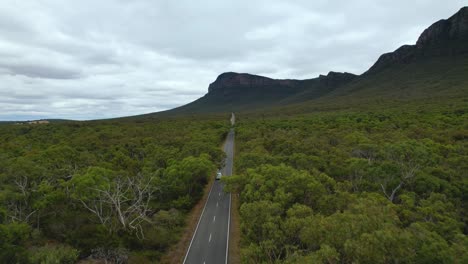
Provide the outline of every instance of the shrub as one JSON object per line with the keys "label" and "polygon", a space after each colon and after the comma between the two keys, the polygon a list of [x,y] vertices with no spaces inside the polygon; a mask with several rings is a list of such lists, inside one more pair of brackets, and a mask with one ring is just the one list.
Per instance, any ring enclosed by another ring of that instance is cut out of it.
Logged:
{"label": "shrub", "polygon": [[45,246],[33,248],[34,249],[30,250],[29,259],[31,263],[50,264],[66,264],[70,263],[71,264],[76,262],[78,258],[79,254],[78,250],[66,245],[45,245]]}

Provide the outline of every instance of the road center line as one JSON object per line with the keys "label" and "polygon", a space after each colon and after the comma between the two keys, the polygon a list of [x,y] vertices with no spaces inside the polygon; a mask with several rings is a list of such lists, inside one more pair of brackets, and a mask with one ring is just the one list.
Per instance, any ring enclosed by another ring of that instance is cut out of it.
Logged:
{"label": "road center line", "polygon": [[213,222],[215,222],[216,218],[216,216],[213,217]]}
{"label": "road center line", "polygon": [[210,242],[211,242],[212,234],[210,232],[209,241]]}

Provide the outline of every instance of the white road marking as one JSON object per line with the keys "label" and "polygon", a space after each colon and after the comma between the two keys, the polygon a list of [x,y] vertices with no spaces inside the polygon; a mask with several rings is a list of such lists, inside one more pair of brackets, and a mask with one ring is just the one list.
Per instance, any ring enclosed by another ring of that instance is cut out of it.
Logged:
{"label": "white road marking", "polygon": [[[185,264],[196,234],[200,223],[207,205],[210,198],[211,194],[214,184],[212,184],[208,197],[206,201],[200,217],[197,224],[195,231],[193,234],[191,241],[183,262]],[[229,197],[229,205],[228,222],[226,247],[225,260],[225,264],[229,263],[228,262],[228,255],[230,228],[231,206],[231,193],[225,193],[230,196]],[[231,176],[233,168],[232,169],[232,164],[227,164],[229,165],[225,167],[225,170],[229,170],[229,175],[225,175],[227,176]],[[233,150],[234,142],[228,142],[230,148],[229,151],[230,152],[233,157],[234,155]],[[232,131],[228,137],[228,140],[233,141],[234,141],[234,132]],[[209,239],[209,244],[211,241],[212,235],[210,232]],[[227,146],[225,144],[225,151],[228,152]],[[218,207],[218,202],[217,200],[216,207]],[[206,261],[203,261],[203,264],[206,264]],[[213,222],[215,221],[215,217],[214,215]],[[219,191],[218,195],[222,194]],[[221,185],[221,189],[222,187],[224,185]]]}
{"label": "white road marking", "polygon": [[227,237],[226,243],[225,264],[228,264],[228,252],[229,244],[230,226],[231,208],[231,193],[229,193],[229,207],[228,220]]}
{"label": "white road marking", "polygon": [[194,232],[186,254],[184,258],[183,264],[185,264],[186,261],[192,245],[194,239],[198,229],[200,223],[203,216],[204,212],[206,208],[206,206],[211,195],[211,194],[214,184],[212,184],[210,190],[209,194],[206,201],[205,200],[205,204],[199,219],[195,230]]}

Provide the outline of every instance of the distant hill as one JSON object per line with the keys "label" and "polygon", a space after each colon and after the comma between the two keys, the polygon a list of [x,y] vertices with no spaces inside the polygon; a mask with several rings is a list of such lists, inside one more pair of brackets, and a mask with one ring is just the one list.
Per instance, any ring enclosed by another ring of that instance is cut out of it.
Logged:
{"label": "distant hill", "polygon": [[327,76],[322,75],[317,78],[304,80],[297,80],[289,79],[283,80],[273,79],[261,76],[244,73],[227,72],[219,75],[215,81],[209,85],[208,92],[205,96],[189,104],[172,110],[179,113],[204,112],[226,112],[245,110],[262,107],[268,107],[296,102],[300,102],[306,99],[314,99],[334,90],[354,79],[357,76],[349,73],[342,73],[330,72]]}
{"label": "distant hill", "polygon": [[39,120],[35,120],[17,121],[0,121],[0,124],[46,124],[53,123],[66,122],[70,122],[74,120],[58,119],[37,119]]}
{"label": "distant hill", "polygon": [[383,100],[401,100],[405,101],[419,99],[466,98],[468,91],[468,7],[464,7],[450,18],[441,20],[433,24],[422,33],[415,45],[405,45],[392,52],[381,55],[373,66],[363,74],[359,76],[349,73],[331,72],[313,79],[299,80],[287,79],[281,80],[245,73],[239,73],[229,72],[219,75],[215,81],[209,85],[207,94],[193,102],[178,108],[161,113],[165,115],[181,114],[212,113],[239,111],[255,111],[288,106],[314,109],[321,106],[337,106],[344,107],[355,104],[377,103]]}

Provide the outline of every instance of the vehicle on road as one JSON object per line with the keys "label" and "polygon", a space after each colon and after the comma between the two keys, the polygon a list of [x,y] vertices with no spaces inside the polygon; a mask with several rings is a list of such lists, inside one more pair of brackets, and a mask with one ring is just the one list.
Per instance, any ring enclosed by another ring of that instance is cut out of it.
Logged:
{"label": "vehicle on road", "polygon": [[222,174],[219,170],[216,175],[216,180],[220,180],[222,176]]}

